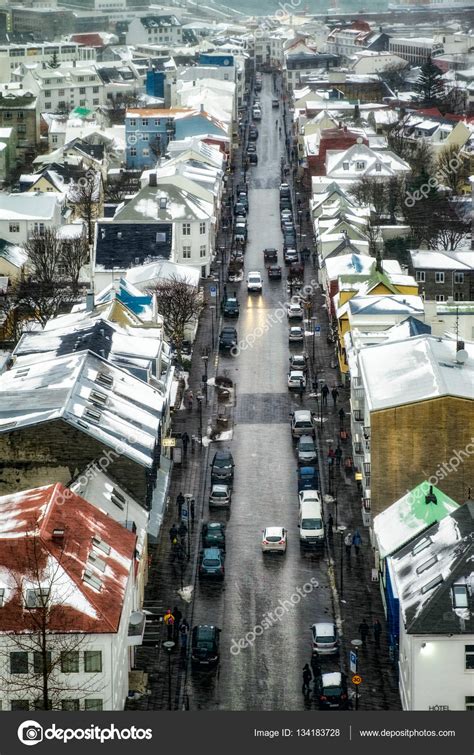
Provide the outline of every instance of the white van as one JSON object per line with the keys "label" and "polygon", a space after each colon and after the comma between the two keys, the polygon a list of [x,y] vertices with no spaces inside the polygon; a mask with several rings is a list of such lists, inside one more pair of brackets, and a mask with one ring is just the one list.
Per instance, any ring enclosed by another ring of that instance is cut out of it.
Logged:
{"label": "white van", "polygon": [[260,108],[258,107],[254,107],[252,111],[252,116],[254,120],[261,120],[262,116],[262,112]]}
{"label": "white van", "polygon": [[324,526],[321,500],[319,492],[314,490],[306,490],[299,493],[299,521],[298,525],[300,533],[300,546],[314,548],[324,545]]}

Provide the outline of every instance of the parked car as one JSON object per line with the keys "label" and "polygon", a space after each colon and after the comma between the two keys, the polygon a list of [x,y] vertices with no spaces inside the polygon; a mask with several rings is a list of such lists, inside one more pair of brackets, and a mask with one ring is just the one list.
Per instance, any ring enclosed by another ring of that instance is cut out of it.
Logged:
{"label": "parked car", "polygon": [[289,184],[285,182],[282,182],[279,187],[280,198],[281,197],[291,197],[291,188]]}
{"label": "parked car", "polygon": [[248,212],[248,195],[246,190],[238,190],[237,193],[237,203],[240,203],[244,205]]}
{"label": "parked car", "polygon": [[297,370],[291,370],[288,374],[287,384],[289,389],[299,390],[301,387],[306,388],[306,377],[303,371]]}
{"label": "parked car", "polygon": [[304,435],[310,435],[315,437],[316,432],[314,414],[308,410],[297,410],[289,414],[291,418],[290,424],[292,436],[294,438],[298,438]]}
{"label": "parked car", "polygon": [[254,120],[261,120],[262,116],[262,112],[260,108],[258,107],[254,107],[252,111],[252,116]]}
{"label": "parked car", "polygon": [[261,273],[258,271],[249,271],[247,278],[247,289],[249,293],[255,292],[260,293],[262,292],[262,288],[263,286]]}
{"label": "parked car", "polygon": [[284,235],[288,233],[295,233],[295,227],[293,223],[292,219],[284,219],[281,223],[281,228]]}
{"label": "parked car", "polygon": [[282,527],[266,527],[262,532],[262,540],[261,544],[263,553],[269,552],[286,553],[287,545],[287,530]]}
{"label": "parked car", "polygon": [[239,303],[237,299],[233,298],[227,298],[223,305],[223,313],[224,317],[239,317]]}
{"label": "parked car", "polygon": [[302,343],[304,340],[304,328],[301,326],[293,326],[289,328],[289,343]]}
{"label": "parked car", "polygon": [[284,223],[282,222],[292,221],[293,219],[293,214],[291,209],[285,208],[287,209],[282,209],[280,212],[280,219],[282,225]]}
{"label": "parked car", "polygon": [[287,312],[288,319],[293,319],[302,320],[304,315],[302,307],[300,303],[296,302],[288,303]]}
{"label": "parked car", "polygon": [[300,437],[297,448],[297,452],[298,462],[303,465],[317,461],[317,451],[314,439],[309,435],[304,435]]}
{"label": "parked car", "polygon": [[296,246],[296,233],[293,231],[284,231],[283,234],[283,241],[284,247],[288,249],[289,248],[294,249]]}
{"label": "parked car", "polygon": [[313,465],[314,466],[300,466],[298,469],[298,493],[299,493],[305,490],[314,490],[319,488],[319,476],[317,467]]}
{"label": "parked car", "polygon": [[252,125],[249,129],[249,141],[255,141],[258,139],[259,133],[257,128],[253,126]]}
{"label": "parked car", "polygon": [[298,254],[295,248],[285,248],[284,253],[284,258],[285,264],[290,265],[290,264],[298,261]]}
{"label": "parked car", "polygon": [[289,359],[289,363],[290,369],[294,369],[301,370],[306,373],[308,366],[308,362],[306,354],[292,354]]}
{"label": "parked car", "polygon": [[316,675],[314,682],[314,693],[320,709],[337,709],[342,710],[347,709],[348,703],[347,682],[345,674],[339,671]]}
{"label": "parked car", "polygon": [[247,226],[246,222],[242,221],[238,221],[235,226],[234,235],[234,239],[238,242],[245,243],[247,240]]}
{"label": "parked car", "polygon": [[249,155],[257,152],[257,148],[255,143],[251,142],[253,143],[249,143],[247,147],[247,154]]}
{"label": "parked car", "polygon": [[225,551],[225,525],[220,522],[204,522],[202,526],[202,543],[203,547],[218,547]]}
{"label": "parked car", "polygon": [[276,263],[278,260],[278,252],[276,248],[265,248],[263,251],[265,264],[270,263]]}
{"label": "parked car", "polygon": [[247,206],[243,203],[239,201],[235,204],[234,209],[234,213],[237,217],[238,216],[246,217],[247,213]]}
{"label": "parked car", "polygon": [[279,108],[280,103],[278,98],[273,98],[272,101],[272,108]]}
{"label": "parked car", "polygon": [[212,484],[209,500],[209,507],[229,507],[231,503],[231,489],[229,485],[220,483]]}
{"label": "parked car", "polygon": [[219,337],[219,351],[230,351],[233,347],[237,345],[237,332],[235,328],[229,326],[225,326],[221,331]]}
{"label": "parked car", "polygon": [[337,631],[334,622],[317,622],[311,625],[312,643],[312,653],[316,655],[334,655],[339,653],[339,643]]}
{"label": "parked car", "polygon": [[291,210],[292,206],[291,200],[290,197],[280,197],[280,201],[279,203],[280,209],[280,213],[283,209],[287,209]]}
{"label": "parked car", "polygon": [[210,547],[203,549],[200,555],[199,572],[199,577],[202,578],[222,580],[224,579],[225,572],[224,563],[224,554],[219,547]]}
{"label": "parked car", "polygon": [[232,455],[230,451],[226,449],[222,449],[215,452],[211,465],[211,483],[221,483],[223,482],[228,484],[233,481],[234,473],[234,463]]}
{"label": "parked car", "polygon": [[251,165],[257,165],[258,163],[258,157],[256,153],[250,153],[248,157],[250,166]]}
{"label": "parked car", "polygon": [[300,545],[302,548],[315,549],[321,549],[324,545],[324,534],[325,534],[321,500],[319,492],[315,490],[307,490],[299,492],[299,517],[298,522]]}
{"label": "parked car", "polygon": [[268,274],[268,278],[272,280],[280,280],[282,277],[282,271],[281,266],[277,265],[270,265],[267,269]]}
{"label": "parked car", "polygon": [[198,625],[193,628],[191,643],[191,660],[193,668],[198,668],[215,667],[219,661],[220,629],[212,625]]}

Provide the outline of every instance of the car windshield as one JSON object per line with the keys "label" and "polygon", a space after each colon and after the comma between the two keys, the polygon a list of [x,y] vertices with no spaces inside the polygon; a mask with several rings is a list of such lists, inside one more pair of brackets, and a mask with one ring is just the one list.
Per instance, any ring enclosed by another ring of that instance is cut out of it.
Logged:
{"label": "car windshield", "polygon": [[219,559],[215,558],[205,558],[203,561],[203,565],[206,566],[211,567],[215,567],[219,566],[220,562]]}
{"label": "car windshield", "polygon": [[252,276],[248,278],[251,283],[258,283],[260,282],[260,278],[256,276]]}
{"label": "car windshield", "polygon": [[226,497],[227,493],[224,491],[220,491],[221,490],[217,491],[213,491],[213,496],[216,497]]}
{"label": "car windshield", "polygon": [[334,643],[335,641],[335,637],[333,636],[317,636],[315,641],[319,644],[325,644]]}
{"label": "car windshield", "polygon": [[342,691],[341,687],[337,686],[329,686],[324,688],[324,693],[328,696],[337,696],[341,695]]}
{"label": "car windshield", "polygon": [[300,421],[296,423],[296,427],[301,428],[309,428],[311,427],[311,423],[308,421]]}
{"label": "car windshield", "polygon": [[300,443],[300,451],[306,452],[313,451],[314,451],[314,444],[310,442],[305,442],[307,443]]}
{"label": "car windshield", "polygon": [[200,650],[204,650],[211,651],[213,650],[213,642],[211,641],[207,641],[199,640],[197,644],[197,648]]}
{"label": "car windshield", "polygon": [[303,519],[302,522],[302,529],[307,530],[319,530],[322,528],[321,525],[321,519],[313,518],[311,519]]}
{"label": "car windshield", "polygon": [[215,459],[214,464],[215,466],[223,468],[231,465],[230,459],[226,458],[219,458],[219,457]]}
{"label": "car windshield", "polygon": [[281,542],[279,541],[283,538],[277,535],[269,535],[271,536],[266,536],[267,543],[268,542],[273,542],[271,543],[277,542]]}

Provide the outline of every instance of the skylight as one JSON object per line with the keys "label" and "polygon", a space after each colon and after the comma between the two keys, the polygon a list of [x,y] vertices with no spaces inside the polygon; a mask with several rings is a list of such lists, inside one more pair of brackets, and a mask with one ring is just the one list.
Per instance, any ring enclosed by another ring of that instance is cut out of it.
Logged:
{"label": "skylight", "polygon": [[421,588],[421,594],[425,594],[441,583],[443,582],[443,578],[441,575],[437,575],[437,576],[427,583]]}
{"label": "skylight", "polygon": [[102,585],[102,580],[94,575],[91,571],[86,569],[84,573],[83,580],[87,584],[100,592]]}
{"label": "skylight", "polygon": [[105,553],[106,555],[110,555],[111,547],[100,538],[101,537],[97,535],[93,537],[93,545],[98,549]]}
{"label": "skylight", "polygon": [[463,584],[455,584],[452,589],[453,595],[453,602],[455,608],[468,608],[468,596],[467,585]]}
{"label": "skylight", "polygon": [[431,539],[427,537],[421,539],[418,544],[414,547],[412,551],[412,555],[415,556],[421,552],[431,544]]}

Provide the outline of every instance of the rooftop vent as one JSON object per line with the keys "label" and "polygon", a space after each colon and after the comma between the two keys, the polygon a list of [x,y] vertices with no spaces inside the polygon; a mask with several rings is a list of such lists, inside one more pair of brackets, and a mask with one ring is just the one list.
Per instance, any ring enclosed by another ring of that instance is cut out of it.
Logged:
{"label": "rooftop vent", "polygon": [[429,493],[425,496],[425,504],[428,505],[431,503],[437,505],[437,498],[435,494],[433,492],[433,487],[434,486],[430,485]]}
{"label": "rooftop vent", "polygon": [[52,534],[52,538],[53,542],[58,543],[64,543],[65,535],[65,531],[64,527],[56,527],[58,528],[54,528]]}

